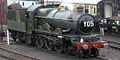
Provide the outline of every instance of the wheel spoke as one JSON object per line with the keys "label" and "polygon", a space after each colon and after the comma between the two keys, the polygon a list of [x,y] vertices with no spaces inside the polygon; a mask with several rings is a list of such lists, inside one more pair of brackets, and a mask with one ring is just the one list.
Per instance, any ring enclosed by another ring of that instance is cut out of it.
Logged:
{"label": "wheel spoke", "polygon": [[36,44],[39,48],[43,48],[44,46],[44,38],[42,37],[37,36],[36,39]]}
{"label": "wheel spoke", "polygon": [[47,49],[50,51],[53,49],[53,45],[52,41],[47,39],[45,44]]}
{"label": "wheel spoke", "polygon": [[31,35],[27,34],[26,37],[26,42],[27,44],[31,44],[32,43],[31,39]]}
{"label": "wheel spoke", "polygon": [[55,49],[57,53],[61,53],[62,51],[62,46],[58,45],[57,46],[56,44]]}
{"label": "wheel spoke", "polygon": [[84,55],[83,50],[78,50],[78,52],[76,52],[76,56],[80,58],[82,58]]}

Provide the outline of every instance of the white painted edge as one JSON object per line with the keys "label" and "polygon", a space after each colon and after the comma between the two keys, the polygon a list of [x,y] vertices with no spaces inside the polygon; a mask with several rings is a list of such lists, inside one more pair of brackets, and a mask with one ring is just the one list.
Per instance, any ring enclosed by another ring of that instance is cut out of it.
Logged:
{"label": "white painted edge", "polygon": [[9,30],[7,30],[7,45],[10,45],[9,34]]}

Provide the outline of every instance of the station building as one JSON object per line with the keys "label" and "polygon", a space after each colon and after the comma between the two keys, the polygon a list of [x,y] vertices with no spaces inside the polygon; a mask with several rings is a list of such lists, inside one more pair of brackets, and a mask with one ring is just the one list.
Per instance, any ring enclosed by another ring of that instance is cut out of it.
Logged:
{"label": "station building", "polygon": [[[69,3],[69,6],[72,2],[73,5],[81,5],[79,9],[84,13],[92,14],[92,15],[96,16],[97,14],[97,4],[100,0],[95,1],[97,0],[90,0],[92,1],[88,0],[74,0],[76,1],[72,0],[40,0],[38,1],[44,4],[48,4],[52,2],[55,3],[63,3],[63,4]],[[64,6],[65,6],[66,5],[64,5]],[[72,7],[71,8],[72,10]]]}
{"label": "station building", "polygon": [[11,2],[8,2],[8,6],[14,3],[20,4],[22,6],[20,7],[27,8],[32,5],[36,5],[39,4],[39,1],[34,0],[36,1],[32,1],[26,0],[28,1],[22,0],[12,0],[14,1],[7,0]]}
{"label": "station building", "polygon": [[107,18],[116,16],[120,16],[120,0],[104,0],[100,1],[97,5],[97,15],[98,17],[102,17],[105,18],[103,17]]}
{"label": "station building", "polygon": [[5,21],[6,23],[7,13],[8,12],[7,5],[7,0],[0,0],[0,25],[3,24],[1,25],[6,24]]}

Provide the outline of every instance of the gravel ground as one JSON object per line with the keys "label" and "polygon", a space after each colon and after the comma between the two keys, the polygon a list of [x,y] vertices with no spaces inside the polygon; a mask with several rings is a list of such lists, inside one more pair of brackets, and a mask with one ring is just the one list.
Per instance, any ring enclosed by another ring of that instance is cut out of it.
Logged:
{"label": "gravel ground", "polygon": [[1,47],[15,51],[19,53],[31,56],[38,58],[40,58],[42,60],[99,60],[101,59],[94,58],[84,59],[86,58],[82,59],[84,58],[81,59],[74,56],[71,56],[67,55],[60,53],[62,54],[57,54],[53,52],[50,52],[45,49],[40,49],[33,47],[29,47],[22,45],[8,45],[10,46],[6,45],[0,45],[0,47]]}
{"label": "gravel ground", "polygon": [[11,60],[9,59],[8,59],[0,55],[0,60]]}
{"label": "gravel ground", "polygon": [[100,54],[101,56],[109,58],[111,60],[120,60],[120,51],[118,50],[117,50],[110,48],[103,48],[102,50],[101,48]]}
{"label": "gravel ground", "polygon": [[102,37],[107,41],[119,42],[120,44],[120,36],[112,36],[114,35],[110,36],[107,35],[107,36]]}
{"label": "gravel ground", "polygon": [[[34,57],[41,58],[41,60],[98,60],[100,59],[93,58],[85,59],[81,59],[73,56],[69,56],[61,53],[62,54],[57,54],[53,52],[50,52],[45,49],[41,49],[34,47],[29,47],[19,44],[21,45],[8,45],[10,46],[6,45],[0,45],[0,47],[4,47],[4,48],[12,50],[17,52],[23,54],[29,55]],[[118,50],[117,50],[110,48],[106,47],[108,48],[104,48],[100,50],[100,56],[106,57],[110,59],[111,60],[120,60],[120,51]],[[120,42],[120,37],[118,36],[112,36],[114,35],[110,36],[106,35],[108,36],[104,36],[103,38],[108,41]],[[3,59],[1,60],[5,60],[5,58],[0,56],[0,60]]]}
{"label": "gravel ground", "polygon": [[[120,60],[120,50],[118,50],[107,47],[108,48],[105,48],[101,49],[100,54],[101,55],[102,55],[111,59],[112,60]],[[106,41],[111,41],[115,42],[120,43],[120,37],[118,36],[113,35],[109,36],[108,35],[103,37]],[[109,44],[112,46],[116,46],[114,45],[116,44]],[[120,47],[120,45],[118,45],[115,47]]]}

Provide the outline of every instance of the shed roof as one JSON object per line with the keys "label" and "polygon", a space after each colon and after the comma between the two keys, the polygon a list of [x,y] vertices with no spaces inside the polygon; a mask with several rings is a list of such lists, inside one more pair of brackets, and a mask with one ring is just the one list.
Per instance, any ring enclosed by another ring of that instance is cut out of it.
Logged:
{"label": "shed roof", "polygon": [[102,0],[47,0],[50,1],[57,1],[64,2],[73,3],[77,3],[90,4],[96,4],[100,1]]}

